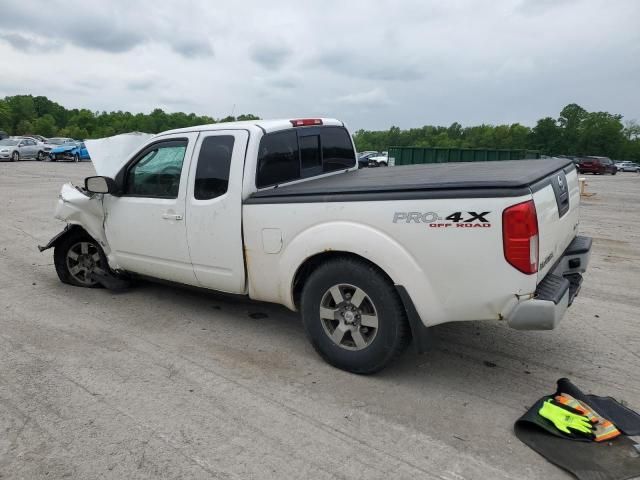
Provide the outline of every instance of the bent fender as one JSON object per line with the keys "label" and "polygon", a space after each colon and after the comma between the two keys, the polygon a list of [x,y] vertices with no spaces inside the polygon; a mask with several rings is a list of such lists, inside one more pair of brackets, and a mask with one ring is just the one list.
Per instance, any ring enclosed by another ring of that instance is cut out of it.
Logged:
{"label": "bent fender", "polygon": [[70,224],[78,225],[85,229],[91,236],[99,242],[106,255],[109,256],[110,250],[104,231],[104,220],[105,216],[102,204],[102,195],[96,194],[90,195],[79,190],[70,183],[66,183],[62,187],[56,207],[54,217]]}

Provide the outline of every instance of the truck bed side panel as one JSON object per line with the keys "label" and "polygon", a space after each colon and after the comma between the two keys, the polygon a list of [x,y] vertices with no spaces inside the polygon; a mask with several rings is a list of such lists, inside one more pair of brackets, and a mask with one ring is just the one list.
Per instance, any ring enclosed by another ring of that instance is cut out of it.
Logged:
{"label": "truck bed side panel", "polygon": [[243,208],[243,222],[249,289],[252,298],[280,303],[295,309],[291,295],[293,279],[298,268],[307,258],[328,251],[346,251],[362,256],[382,268],[394,282],[406,288],[425,324],[432,325],[448,321],[466,320],[499,319],[516,304],[518,295],[530,295],[536,288],[536,275],[524,275],[513,268],[504,259],[502,240],[502,211],[508,206],[531,199],[531,194],[520,197],[351,202],[245,204]]}

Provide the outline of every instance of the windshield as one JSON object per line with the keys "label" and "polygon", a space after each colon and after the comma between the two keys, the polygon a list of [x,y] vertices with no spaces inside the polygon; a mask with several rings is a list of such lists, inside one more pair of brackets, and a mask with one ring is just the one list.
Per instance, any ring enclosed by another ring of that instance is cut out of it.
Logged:
{"label": "windshield", "polygon": [[18,140],[10,139],[3,139],[5,140],[0,140],[0,146],[13,146],[17,145],[19,141]]}

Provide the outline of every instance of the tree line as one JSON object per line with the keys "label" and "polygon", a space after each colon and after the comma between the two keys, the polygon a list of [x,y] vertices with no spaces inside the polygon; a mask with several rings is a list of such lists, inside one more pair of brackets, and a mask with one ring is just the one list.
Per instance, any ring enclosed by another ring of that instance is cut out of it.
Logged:
{"label": "tree line", "polygon": [[[383,151],[392,146],[411,146],[457,148],[524,149],[537,150],[546,155],[603,155],[611,158],[640,161],[640,125],[634,120],[623,122],[621,115],[604,112],[589,112],[576,104],[570,104],[562,109],[558,118],[546,117],[539,120],[533,128],[516,123],[509,125],[494,125],[486,124],[465,127],[456,122],[447,127],[427,125],[422,127],[403,130],[395,126],[383,131],[359,130],[353,135],[358,151],[376,150]],[[158,108],[147,114],[140,113],[134,114],[126,111],[96,112],[86,109],[68,109],[43,96],[17,95],[6,97],[0,101],[0,129],[14,135],[37,134],[47,137],[60,136],[79,139],[100,138],[135,131],[155,133],[175,128],[239,120],[255,120],[260,118],[250,114],[215,119],[209,116],[178,112],[168,113]]]}
{"label": "tree line", "polygon": [[0,101],[0,129],[12,135],[38,134],[48,138],[56,136],[80,139],[101,138],[134,131],[149,133],[157,133],[167,130],[205,124],[243,120],[252,120],[260,118],[254,115],[248,114],[217,119],[204,115],[200,116],[193,113],[167,113],[158,108],[147,114],[140,113],[134,114],[124,111],[104,112],[96,112],[86,109],[67,109],[43,96],[18,95],[6,97]]}
{"label": "tree line", "polygon": [[613,159],[640,161],[640,125],[634,120],[623,122],[621,115],[604,112],[589,112],[577,104],[570,104],[562,109],[558,118],[546,117],[539,120],[533,128],[516,123],[509,125],[491,125],[487,124],[465,127],[456,122],[447,127],[427,125],[422,127],[403,130],[395,126],[385,131],[358,130],[354,136],[359,151],[375,150],[380,151],[386,150],[391,146],[405,146],[463,148],[518,149],[537,150],[546,155],[596,155],[607,156]]}

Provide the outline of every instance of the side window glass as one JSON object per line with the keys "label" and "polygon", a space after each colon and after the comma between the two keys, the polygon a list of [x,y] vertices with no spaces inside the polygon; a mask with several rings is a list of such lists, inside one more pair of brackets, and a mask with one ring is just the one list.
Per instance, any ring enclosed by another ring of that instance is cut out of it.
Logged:
{"label": "side window glass", "polygon": [[320,137],[317,135],[311,135],[309,136],[302,136],[299,138],[301,159],[301,166],[303,170],[310,168],[314,168],[321,167],[322,163],[320,148]]}
{"label": "side window glass", "polygon": [[274,133],[263,136],[260,143],[258,159],[258,164],[256,176],[256,186],[260,188],[300,178],[300,165],[297,134],[295,130],[292,129],[281,132]]}
{"label": "side window glass", "polygon": [[201,146],[197,165],[194,188],[194,198],[198,200],[207,200],[215,198],[222,195],[227,192],[232,155],[234,143],[234,137],[229,135],[223,136],[211,136],[204,138]]}
{"label": "side window glass", "polygon": [[187,142],[181,140],[161,143],[151,147],[143,155],[127,172],[125,185],[125,194],[139,196],[159,198],[177,198],[183,162],[186,150]]}
{"label": "side window glass", "polygon": [[335,127],[326,127],[321,130],[322,140],[323,166],[323,171],[327,172],[350,168],[356,165],[356,159],[354,149],[348,133],[345,128]]}

